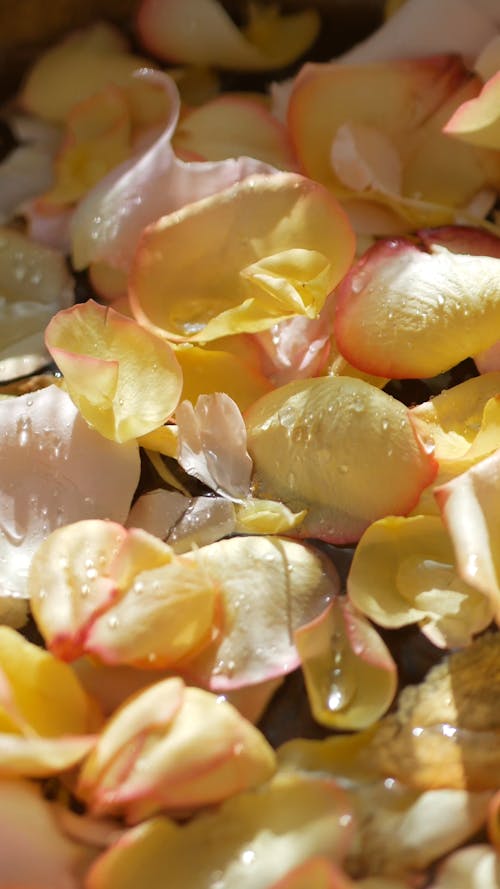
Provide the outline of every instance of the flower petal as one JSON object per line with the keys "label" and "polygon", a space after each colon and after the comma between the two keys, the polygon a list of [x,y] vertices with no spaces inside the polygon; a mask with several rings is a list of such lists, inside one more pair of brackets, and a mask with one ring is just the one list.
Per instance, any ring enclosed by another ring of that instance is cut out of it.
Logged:
{"label": "flower petal", "polygon": [[268,780],[275,770],[275,753],[261,733],[240,715],[233,706],[200,689],[184,686],[182,680],[174,677],[155,684],[124,704],[106,725],[95,748],[81,770],[77,792],[96,814],[121,813],[132,823],[160,811],[183,812],[216,803]]}
{"label": "flower petal", "polygon": [[313,43],[319,28],[319,19],[315,10],[307,10],[281,17],[275,8],[268,9],[256,5],[251,11],[251,18],[245,33],[240,32],[218,0],[142,0],[138,12],[137,25],[141,43],[154,55],[162,59],[201,66],[242,70],[263,70],[286,66],[302,54]]}
{"label": "flower petal", "polygon": [[476,844],[459,850],[450,855],[441,865],[435,878],[431,885],[430,889],[498,889],[500,885],[500,857],[498,852],[486,844]]}
{"label": "flower petal", "polygon": [[486,82],[478,96],[463,103],[454,113],[445,126],[443,132],[461,139],[474,145],[500,150],[500,71]]}
{"label": "flower petal", "polygon": [[125,442],[151,431],[164,423],[175,410],[182,388],[182,373],[172,348],[165,342],[109,307],[103,307],[91,300],[56,315],[46,329],[46,345],[64,376],[67,390],[87,422],[107,438],[120,442]]}
{"label": "flower petal", "polygon": [[398,627],[418,622],[422,630],[435,645],[443,648],[465,646],[470,642],[473,636],[486,628],[492,620],[493,610],[488,598],[463,581],[456,563],[453,545],[440,519],[436,516],[417,515],[409,518],[391,517],[374,522],[365,532],[356,548],[347,583],[350,598],[356,608],[380,625],[386,627]]}
{"label": "flower petal", "polygon": [[193,201],[217,192],[254,173],[273,173],[275,168],[249,157],[212,162],[184,162],[175,156],[171,141],[178,119],[180,100],[174,81],[163,73],[148,68],[135,72],[134,77],[165,93],[170,107],[170,113],[164,129],[156,141],[142,152],[121,164],[96,185],[79,204],[72,221],[72,255],[74,266],[79,270],[96,261],[104,261],[116,268],[128,270],[140,235],[145,226]]}
{"label": "flower petal", "polygon": [[321,724],[329,727],[352,730],[364,728],[372,724],[386,712],[396,692],[397,680],[396,666],[382,640],[373,627],[346,602],[341,599],[335,599],[324,614],[311,623],[298,629],[295,633],[295,639],[302,664],[309,701],[314,718]]}
{"label": "flower petal", "polygon": [[246,414],[249,452],[254,462],[254,494],[259,497],[282,501],[293,511],[307,509],[307,515],[297,531],[302,536],[318,537],[333,542],[355,541],[372,521],[389,514],[403,514],[411,509],[423,489],[433,478],[437,467],[430,456],[424,453],[411,430],[406,409],[385,393],[363,381],[348,377],[328,377],[290,383],[259,399]]}
{"label": "flower petal", "polygon": [[0,227],[0,382],[40,369],[50,361],[43,343],[44,328],[55,313],[73,301],[73,280],[69,274],[63,256],[55,251],[35,243],[22,233],[6,227]]}
{"label": "flower petal", "polygon": [[380,241],[367,252],[344,280],[338,291],[335,324],[335,335],[342,354],[353,364],[366,372],[394,378],[432,377],[493,344],[498,338],[500,315],[499,259],[487,256],[474,256],[453,253],[442,248],[430,254],[423,252],[409,240]]}
{"label": "flower petal", "polygon": [[132,497],[138,482],[140,467],[138,449],[135,444],[121,445],[108,441],[89,427],[81,417],[67,394],[53,385],[36,392],[0,401],[0,425],[4,437],[0,456],[0,554],[2,561],[1,595],[27,596],[27,578],[32,557],[39,544],[57,527],[80,519],[94,517],[123,521],[128,513]]}
{"label": "flower petal", "polygon": [[246,449],[246,427],[237,405],[225,393],[217,393],[198,397],[195,407],[189,401],[183,401],[177,408],[175,416],[178,428],[179,443],[178,462],[187,473],[193,475],[215,491],[224,496],[237,499],[245,498],[249,494],[252,469],[252,461]]}
{"label": "flower petal", "polygon": [[166,541],[176,553],[186,552],[194,548],[207,545],[235,532],[236,528],[235,510],[232,502],[222,497],[186,497],[178,492],[156,489],[140,496],[133,505],[126,523],[127,527],[138,527]]}
{"label": "flower petal", "polygon": [[[229,334],[262,330],[281,320],[297,315],[316,317],[330,293],[349,267],[354,251],[353,234],[340,206],[321,186],[296,174],[277,173],[272,176],[256,176],[163,218],[143,234],[131,273],[130,298],[133,311],[138,320],[159,334],[177,341],[210,341]],[[223,274],[214,275],[214,261],[224,255]]]}
{"label": "flower petal", "polygon": [[273,782],[257,791],[239,794],[219,807],[217,811],[192,820],[184,828],[164,819],[154,819],[136,828],[97,861],[88,874],[88,889],[107,889],[112,886],[130,889],[143,882],[151,889],[160,889],[168,881],[188,889],[197,889],[204,881],[209,886],[215,872],[223,886],[236,885],[242,889],[263,889],[282,877],[291,869],[315,855],[323,855],[334,861],[341,861],[352,832],[349,804],[343,793],[329,781],[302,776],[281,776]]}

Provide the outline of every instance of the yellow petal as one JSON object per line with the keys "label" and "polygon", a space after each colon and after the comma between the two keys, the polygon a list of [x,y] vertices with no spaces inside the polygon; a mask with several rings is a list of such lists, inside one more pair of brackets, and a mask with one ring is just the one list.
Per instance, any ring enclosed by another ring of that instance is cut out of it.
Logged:
{"label": "yellow petal", "polygon": [[346,603],[339,599],[335,599],[324,614],[308,625],[296,631],[295,638],[302,664],[310,706],[315,719],[321,724],[332,728],[349,729],[362,729],[372,724],[388,709],[396,691],[397,681],[396,667],[385,644],[372,626]]}
{"label": "yellow petal", "polygon": [[410,428],[406,409],[385,393],[361,380],[348,377],[328,377],[292,382],[259,399],[246,413],[249,452],[254,462],[254,495],[264,499],[280,500],[295,513],[306,508],[307,514],[298,531],[301,536],[317,536],[333,542],[356,541],[368,524],[384,515],[405,513],[411,509],[423,488],[432,480],[437,467],[421,449]]}
{"label": "yellow petal", "polygon": [[91,300],[56,316],[46,330],[46,343],[64,376],[68,392],[87,422],[108,438],[123,442],[151,431],[164,423],[175,409],[182,388],[182,372],[172,349],[168,344],[110,308],[104,308]]}
{"label": "yellow petal", "polygon": [[263,500],[250,498],[236,506],[236,512],[237,528],[239,533],[276,534],[284,534],[300,525],[306,514],[305,510],[294,513],[282,503],[278,501]]}
{"label": "yellow petal", "polygon": [[474,634],[486,628],[492,619],[492,608],[487,598],[462,580],[456,561],[452,543],[440,519],[433,516],[415,516],[410,518],[390,517],[373,523],[364,533],[355,552],[348,580],[348,591],[351,600],[358,609],[381,626],[398,627],[417,622],[433,642],[441,647],[466,646]]}
{"label": "yellow petal", "polygon": [[463,103],[454,113],[444,128],[444,132],[471,144],[496,150],[500,149],[500,71],[487,80],[478,96]]}
{"label": "yellow petal", "polygon": [[143,820],[145,816],[161,811],[181,812],[216,803],[268,780],[275,770],[275,754],[263,735],[239,714],[233,706],[198,688],[186,687],[178,678],[169,678],[150,687],[122,706],[107,724],[96,746],[81,771],[78,794],[84,798],[95,813],[124,813],[128,821]]}
{"label": "yellow petal", "polygon": [[242,889],[268,886],[285,875],[288,871],[315,855],[323,855],[334,861],[341,861],[352,831],[349,806],[342,792],[330,782],[301,776],[281,776],[256,792],[242,793],[223,804],[213,813],[194,819],[182,828],[165,819],[153,819],[134,829],[118,844],[102,856],[91,869],[88,878],[89,889],[106,889],[118,886],[122,889],[135,889],[140,882],[150,889],[159,889],[169,883],[188,889],[196,889],[205,883],[209,886],[215,872],[223,886],[237,886]]}
{"label": "yellow petal", "polygon": [[214,0],[168,0],[160,4],[143,0],[138,11],[138,27],[142,44],[155,56],[164,59],[201,66],[253,71],[283,67],[298,58],[313,42],[319,27],[319,19],[315,10],[308,10],[284,16],[279,15],[276,8],[256,5],[250,7],[250,21],[245,30],[240,32],[220,3]]}
{"label": "yellow petal", "polygon": [[130,281],[130,301],[136,318],[160,335],[176,341],[210,341],[229,334],[262,330],[279,321],[297,314],[311,316],[318,314],[326,298],[348,268],[353,254],[353,236],[343,212],[333,198],[317,184],[291,173],[277,173],[271,176],[253,176],[213,196],[193,203],[151,225],[144,233],[135,258]]}
{"label": "yellow petal", "polygon": [[476,844],[459,850],[450,855],[441,865],[435,878],[430,889],[484,889],[499,889],[500,854],[487,844]]}
{"label": "yellow petal", "polygon": [[176,348],[176,356],[183,371],[183,387],[181,400],[188,400],[195,403],[199,395],[220,392],[224,392],[236,402],[242,411],[272,388],[271,384],[263,375],[260,367],[259,358],[245,336],[234,335],[205,345],[189,344]]}

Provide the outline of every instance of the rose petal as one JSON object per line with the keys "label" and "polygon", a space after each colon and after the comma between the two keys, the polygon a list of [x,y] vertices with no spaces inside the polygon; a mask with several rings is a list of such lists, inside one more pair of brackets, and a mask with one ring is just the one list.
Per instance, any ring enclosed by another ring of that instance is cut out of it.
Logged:
{"label": "rose petal", "polygon": [[141,43],[154,55],[163,59],[200,66],[241,70],[263,70],[285,66],[305,52],[315,39],[319,28],[319,19],[315,10],[307,10],[281,17],[276,9],[268,9],[258,6],[250,9],[250,20],[245,32],[240,32],[222,6],[214,0],[142,0],[138,12],[137,25]]}
{"label": "rose petal", "polygon": [[396,666],[382,640],[373,627],[346,602],[341,599],[334,599],[326,612],[310,624],[299,628],[295,633],[295,639],[302,664],[310,706],[316,721],[331,728],[350,729],[361,729],[370,725],[386,712],[396,692],[397,680]]}
{"label": "rose petal", "polygon": [[128,270],[140,235],[145,226],[191,202],[217,192],[254,173],[273,173],[275,168],[250,158],[229,159],[217,162],[184,162],[175,156],[171,144],[179,113],[179,96],[174,81],[166,75],[150,69],[135,72],[134,77],[165,93],[170,107],[170,114],[164,130],[154,143],[141,153],[120,165],[93,188],[78,206],[72,222],[72,253],[74,266],[79,270],[93,262],[104,261],[116,268]]}
{"label": "rose petal", "polygon": [[81,772],[77,792],[88,804],[94,813],[123,813],[130,823],[160,811],[182,812],[216,803],[268,780],[275,770],[275,753],[262,735],[229,704],[198,688],[185,687],[182,681],[174,677],[155,684],[124,704],[109,721]]}
{"label": "rose petal", "polygon": [[463,581],[459,573],[452,544],[439,517],[418,515],[410,518],[389,517],[373,523],[364,533],[355,552],[348,578],[348,590],[351,601],[360,611],[383,627],[398,627],[418,622],[422,630],[434,644],[442,648],[464,646],[470,642],[473,635],[485,629],[492,621],[493,611],[488,598]]}
{"label": "rose petal", "polygon": [[22,233],[6,227],[0,227],[0,380],[4,381],[17,375],[37,370],[47,364],[49,359],[43,342],[44,328],[55,313],[73,301],[73,280],[69,274],[62,255],[48,248],[35,244]]}
{"label": "rose petal", "polygon": [[244,410],[272,387],[270,382],[263,373],[260,353],[251,336],[236,334],[204,345],[186,344],[176,347],[176,354],[183,372],[183,385],[182,400],[189,400],[194,404],[200,395],[224,392],[237,403],[240,410]]}
{"label": "rose petal", "polygon": [[246,156],[256,158],[270,164],[276,168],[292,170],[296,168],[296,162],[290,147],[286,130],[267,109],[264,103],[259,99],[238,94],[224,94],[213,99],[200,107],[190,110],[181,118],[174,134],[173,143],[175,151],[192,151],[204,160],[215,161],[230,157]]}
{"label": "rose petal", "polygon": [[485,844],[476,844],[456,851],[445,860],[439,868],[436,878],[432,883],[430,889],[498,889],[500,885],[500,857],[493,848]]}
{"label": "rose petal", "polygon": [[[210,341],[232,333],[253,332],[269,328],[276,322],[298,315],[316,317],[328,296],[350,265],[354,248],[352,232],[339,205],[321,186],[296,174],[277,173],[272,176],[252,177],[207,199],[193,203],[160,220],[143,234],[131,273],[130,298],[134,314],[142,324],[175,341]],[[224,256],[224,275],[214,277],[214,257]]]}
{"label": "rose petal", "polygon": [[329,377],[290,383],[261,398],[246,413],[249,452],[254,462],[254,493],[259,497],[282,501],[295,512],[307,508],[307,515],[297,531],[302,536],[315,536],[333,542],[350,542],[358,539],[365,528],[374,520],[388,514],[403,514],[411,509],[423,489],[433,478],[437,467],[429,455],[424,454],[411,429],[405,408],[385,393],[363,381],[348,377]]}
{"label": "rose petal", "polygon": [[46,345],[63,374],[68,392],[87,422],[104,436],[118,442],[125,442],[147,433],[166,422],[176,407],[182,389],[182,373],[172,348],[165,342],[109,307],[105,308],[90,300],[55,316],[47,327],[45,337]]}
{"label": "rose petal", "polygon": [[500,71],[485,83],[480,93],[476,98],[468,100],[457,109],[445,126],[443,132],[475,145],[495,149],[500,149]]}
{"label": "rose petal", "polygon": [[337,296],[335,334],[340,351],[350,362],[366,372],[394,378],[432,377],[493,344],[498,337],[498,320],[500,316],[500,287],[496,285],[500,263],[497,258],[452,253],[442,248],[430,254],[422,252],[410,241],[400,239],[379,242],[366,253],[341,284]]}
{"label": "rose petal", "polygon": [[53,385],[39,391],[0,402],[0,425],[3,431],[3,444],[0,454],[0,553],[2,564],[1,595],[27,596],[27,577],[34,552],[51,531],[63,524],[90,517],[125,520],[137,484],[140,470],[138,450],[136,444],[120,445],[108,441],[89,427],[80,416],[68,395]]}
{"label": "rose petal", "polygon": [[246,449],[246,427],[237,405],[225,393],[217,393],[210,396],[199,396],[194,408],[191,402],[183,401],[177,408],[175,416],[178,428],[179,441],[178,462],[187,473],[193,475],[215,491],[227,497],[238,499],[244,498],[249,494],[252,469],[252,461]]}
{"label": "rose petal", "polygon": [[158,489],[142,495],[134,503],[126,523],[126,527],[138,527],[164,540],[178,553],[185,552],[197,547],[205,546],[235,532],[236,528],[235,511],[232,502],[220,497],[187,497],[177,492]]}
{"label": "rose petal", "polygon": [[[242,889],[263,889],[282,877],[290,870],[314,855],[323,855],[334,861],[341,860],[352,831],[349,805],[342,792],[330,782],[302,776],[281,776],[269,785],[254,792],[240,794],[225,803],[215,812],[193,820],[183,828],[163,819],[152,820],[136,828],[95,863],[88,875],[88,889],[104,889],[118,885],[123,889],[130,889],[143,881],[152,889],[159,889],[168,881],[188,889],[194,889],[204,882],[209,886],[215,872],[223,886],[236,885]],[[198,850],[195,857],[192,853],[193,848]]]}

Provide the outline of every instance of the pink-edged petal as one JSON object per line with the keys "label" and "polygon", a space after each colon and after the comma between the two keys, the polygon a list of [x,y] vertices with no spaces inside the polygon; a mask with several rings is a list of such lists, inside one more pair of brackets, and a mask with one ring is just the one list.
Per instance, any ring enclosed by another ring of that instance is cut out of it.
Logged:
{"label": "pink-edged petal", "polygon": [[38,778],[49,777],[70,769],[77,765],[90,753],[96,742],[97,736],[87,736],[77,737],[67,736],[59,738],[22,737],[0,733],[0,775],[5,776],[20,776]]}
{"label": "pink-edged petal", "polygon": [[[282,879],[272,885],[269,889],[353,889],[357,884],[353,883],[338,866],[326,858],[316,857],[310,859],[287,873]],[[377,885],[372,888],[377,889]]]}
{"label": "pink-edged petal", "polygon": [[480,591],[490,599],[497,619],[500,620],[500,586],[499,579],[500,561],[495,542],[500,528],[500,514],[498,493],[500,489],[500,449],[460,475],[436,489],[435,495],[452,540],[459,572],[466,582]]}
{"label": "pink-edged petal", "polygon": [[246,97],[240,94],[224,94],[213,99],[200,107],[189,110],[181,118],[174,134],[173,145],[176,152],[192,151],[204,160],[215,161],[230,157],[247,156],[261,160],[279,169],[296,170],[297,164],[290,147],[286,129],[269,111],[263,101],[253,96]]}
{"label": "pink-edged petal", "polygon": [[91,300],[57,314],[47,327],[45,334],[46,345],[64,376],[66,388],[85,420],[105,437],[118,442],[125,442],[151,431],[162,425],[175,410],[182,390],[182,371],[171,346],[110,307],[104,307]]}
{"label": "pink-edged petal", "polygon": [[222,392],[211,395],[199,396],[195,406],[186,400],[180,403],[175,414],[179,439],[178,461],[184,470],[224,496],[237,499],[245,498],[249,494],[252,469],[252,462],[246,448],[246,427],[242,416],[235,402]]}
{"label": "pink-edged petal", "polygon": [[486,82],[478,96],[463,103],[454,113],[444,127],[443,132],[475,145],[496,150],[500,149],[500,70]]}
{"label": "pink-edged petal", "polygon": [[109,721],[81,772],[77,792],[96,814],[123,813],[129,822],[133,823],[159,811],[186,812],[215,803],[267,781],[275,771],[275,754],[263,735],[230,704],[203,690],[184,686],[183,681],[174,676],[150,687],[123,705]]}
{"label": "pink-edged petal", "polygon": [[[343,211],[335,198],[317,183],[293,173],[277,172],[273,175],[253,176],[229,188],[162,218],[143,233],[131,271],[129,295],[135,317],[158,334],[178,342],[209,342],[232,334],[251,333],[267,329],[277,322],[296,316],[317,317],[329,295],[350,266],[354,250],[353,233]],[[223,276],[214,274],[214,257],[224,257]]]}
{"label": "pink-edged petal", "polygon": [[4,887],[28,887],[32,889],[80,889],[79,872],[93,857],[90,849],[70,841],[59,828],[51,806],[42,796],[41,787],[26,781],[0,780],[0,828],[2,839],[2,848],[0,858],[0,884]]}
{"label": "pink-edged petal", "polygon": [[448,369],[460,361],[490,346],[497,340],[500,323],[500,287],[498,283],[500,264],[499,258],[453,253],[442,247],[429,254],[424,252],[407,239],[380,241],[365,253],[341,284],[337,297],[335,325],[335,334],[340,351],[353,364],[366,372],[394,378],[430,377]]}
{"label": "pink-edged petal", "polygon": [[321,724],[333,728],[352,730],[366,728],[382,716],[389,707],[396,691],[397,683],[396,666],[385,644],[376,631],[363,616],[355,611],[347,600],[335,599],[324,613],[309,625],[299,628],[294,634],[304,673],[310,706],[315,719]]}
{"label": "pink-edged petal", "polygon": [[464,56],[466,60],[471,60],[495,34],[497,29],[493,13],[486,8],[469,0],[441,0],[437,4],[432,0],[406,0],[395,13],[369,37],[342,56],[342,61],[353,63],[368,63],[378,60],[409,58],[418,58],[426,55],[444,53],[455,53]]}
{"label": "pink-edged petal", "polygon": [[138,449],[135,444],[121,445],[108,441],[89,427],[81,417],[68,395],[53,385],[39,391],[0,402],[0,422],[4,442],[0,455],[0,551],[2,562],[1,595],[27,596],[26,582],[32,557],[39,544],[57,527],[84,518],[108,518],[121,521],[125,519],[139,478],[140,465]]}
{"label": "pink-edged petal", "polygon": [[29,237],[36,242],[52,248],[66,254],[70,253],[70,225],[74,210],[66,207],[57,207],[46,202],[42,196],[26,202],[22,205],[22,215],[26,221]]}
{"label": "pink-edged petal", "polygon": [[314,42],[319,26],[319,17],[313,9],[281,16],[276,8],[267,9],[258,5],[250,8],[250,22],[242,33],[233,22],[221,4],[214,0],[142,0],[138,9],[137,27],[140,40],[147,50],[161,59],[205,67],[226,68],[240,70],[263,70],[286,66],[300,56]]}
{"label": "pink-edged petal", "polygon": [[454,253],[483,256],[489,256],[500,258],[500,237],[494,233],[470,226],[462,225],[453,225],[434,228],[420,229],[417,236],[429,252],[438,247],[443,247]]}
{"label": "pink-edged petal", "polygon": [[333,861],[341,862],[354,832],[348,798],[333,782],[315,777],[294,775],[282,776],[256,791],[239,794],[223,804],[214,812],[192,820],[182,828],[165,819],[153,819],[134,829],[95,863],[88,875],[88,889],[132,888],[143,882],[150,889],[160,889],[168,882],[190,889],[214,883],[214,873],[223,886],[237,886],[241,889],[266,889],[293,868],[315,855],[322,855]]}
{"label": "pink-edged petal", "polygon": [[208,496],[190,498],[178,492],[159,489],[141,495],[135,502],[126,523],[127,527],[139,527],[167,542],[178,553],[188,551],[195,547],[205,546],[235,532],[236,528],[235,510],[232,502],[225,498]]}
{"label": "pink-edged petal", "polygon": [[307,508],[307,515],[298,529],[298,534],[343,543],[357,540],[370,522],[389,514],[404,514],[413,508],[422,490],[434,477],[438,466],[424,450],[411,429],[406,409],[385,393],[364,381],[345,376],[320,378],[290,383],[259,399],[246,413],[249,452],[254,462],[254,495],[280,501],[296,512]]}
{"label": "pink-edged petal", "polygon": [[141,154],[123,163],[97,184],[79,204],[72,222],[72,253],[75,266],[80,269],[96,261],[105,261],[115,268],[128,269],[140,235],[145,226],[187,204],[221,190],[251,174],[261,172],[273,173],[275,168],[251,158],[242,158],[211,162],[184,162],[176,157],[170,143],[177,124],[180,101],[174,81],[166,75],[151,69],[144,69],[134,74],[153,87],[165,92],[170,106],[170,115],[163,132],[155,142]]}
{"label": "pink-edged petal", "polygon": [[500,889],[500,854],[487,844],[476,844],[459,850],[453,853],[441,864],[435,877],[431,884],[430,889]]}
{"label": "pink-edged petal", "polygon": [[69,273],[63,256],[56,251],[32,242],[25,234],[7,227],[0,227],[0,381],[36,371],[49,362],[43,339],[45,326],[57,311],[71,304],[74,297],[73,279]]}
{"label": "pink-edged petal", "polygon": [[224,692],[287,674],[299,666],[299,657],[293,641],[293,631],[322,612],[339,587],[339,579],[332,566],[324,562],[320,554],[298,543],[280,537],[235,537],[205,547],[192,556],[210,577],[220,593],[222,605],[222,622],[221,631],[215,642],[196,658],[186,662],[182,669],[187,677],[216,691]]}

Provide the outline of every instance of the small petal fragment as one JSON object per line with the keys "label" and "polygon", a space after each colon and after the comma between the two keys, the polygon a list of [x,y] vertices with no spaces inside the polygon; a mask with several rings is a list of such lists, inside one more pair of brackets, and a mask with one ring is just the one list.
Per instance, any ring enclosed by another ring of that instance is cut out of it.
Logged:
{"label": "small petal fragment", "polygon": [[221,805],[216,812],[198,817],[182,827],[164,819],[154,819],[137,827],[100,858],[90,870],[88,881],[89,889],[108,889],[118,886],[122,889],[135,889],[140,884],[148,885],[148,889],[162,889],[168,883],[190,889],[213,883],[213,875],[217,874],[221,889],[237,886],[241,889],[265,889],[292,869],[315,855],[322,855],[335,862],[341,861],[352,834],[352,823],[349,803],[343,792],[330,781],[298,775],[294,776],[278,776],[274,781],[254,792],[241,793]]}
{"label": "small petal fragment", "polygon": [[210,544],[236,531],[235,509],[232,502],[222,497],[203,496],[191,498],[178,492],[156,489],[140,496],[133,505],[126,523],[128,527],[141,528],[167,542],[176,553],[186,552],[192,549]]}
{"label": "small petal fragment", "polygon": [[105,308],[90,300],[57,315],[48,326],[46,332],[46,345],[64,376],[68,392],[87,422],[104,436],[118,442],[125,442],[151,431],[164,423],[175,410],[182,388],[182,373],[171,346],[111,308]]}
{"label": "small petal fragment", "polygon": [[220,3],[214,0],[142,0],[138,13],[137,26],[141,42],[154,56],[171,61],[209,67],[254,71],[284,67],[302,55],[314,41],[319,28],[319,16],[311,9],[281,17],[274,6],[269,8],[257,5],[251,8],[251,18],[245,33],[240,32]]}
{"label": "small petal fragment", "polygon": [[365,254],[344,280],[339,288],[336,307],[335,334],[339,348],[346,359],[363,371],[392,378],[432,377],[490,346],[497,340],[500,323],[500,258],[456,254],[442,248],[430,254],[423,252],[409,240],[380,241]]}
{"label": "small petal fragment", "polygon": [[252,461],[246,449],[246,426],[237,405],[224,392],[198,397],[195,408],[189,401],[183,401],[176,410],[175,417],[177,423],[179,440],[178,462],[187,473],[193,475],[218,493],[229,498],[242,499],[249,495],[252,470]]}
{"label": "small petal fragment", "polygon": [[383,627],[398,627],[418,622],[425,635],[437,646],[454,648],[467,645],[474,635],[485,629],[492,621],[493,609],[488,597],[463,580],[457,567],[452,543],[439,517],[419,515],[410,518],[390,517],[374,522],[364,533],[355,552],[348,578],[348,590],[351,601],[360,611]]}
{"label": "small petal fragment", "polygon": [[122,814],[130,824],[161,811],[179,813],[216,803],[268,780],[275,770],[275,754],[261,733],[242,717],[234,707],[203,690],[185,686],[182,680],[174,677],[155,684],[124,704],[109,721],[81,772],[77,792],[87,803],[94,814]]}
{"label": "small petal fragment", "polygon": [[[354,249],[353,234],[340,206],[321,186],[296,174],[278,173],[272,176],[252,177],[207,199],[188,205],[178,212],[165,217],[144,232],[131,273],[130,298],[133,311],[138,320],[159,334],[178,341],[209,341],[231,334],[264,330],[277,322],[298,315],[316,317],[329,294],[349,268]],[[214,276],[214,262],[219,272]]]}
{"label": "small petal fragment", "polygon": [[372,521],[389,514],[404,514],[412,508],[424,487],[433,479],[437,466],[429,455],[423,452],[411,429],[406,408],[390,396],[364,381],[348,377],[335,377],[292,382],[276,390],[255,403],[246,414],[249,452],[254,462],[254,494],[259,497],[282,501],[295,512],[307,508],[307,515],[298,530],[301,536],[315,536],[333,542],[354,542]]}
{"label": "small petal fragment", "polygon": [[396,692],[397,678],[396,666],[387,648],[373,627],[346,602],[335,598],[326,612],[310,624],[298,629],[295,634],[295,639],[302,663],[310,705],[315,719],[321,724],[333,728],[352,730],[364,728],[372,724],[386,712]]}

